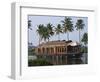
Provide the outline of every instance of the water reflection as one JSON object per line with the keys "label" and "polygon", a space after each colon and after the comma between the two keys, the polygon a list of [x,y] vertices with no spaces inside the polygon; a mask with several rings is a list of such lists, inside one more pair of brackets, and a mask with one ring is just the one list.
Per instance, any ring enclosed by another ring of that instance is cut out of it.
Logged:
{"label": "water reflection", "polygon": [[87,54],[86,53],[82,54],[82,55],[78,57],[74,56],[70,57],[66,56],[57,56],[59,57],[55,56],[54,56],[53,61],[51,57],[51,61],[49,58],[49,61],[47,57],[47,59],[48,61],[55,65],[66,65],[79,64],[87,64]]}
{"label": "water reflection", "polygon": [[[42,55],[43,56],[38,56],[34,58],[33,57],[33,61],[35,59],[39,60],[37,59],[46,59],[44,60],[48,62],[52,65],[67,65],[80,64],[87,64],[88,63],[87,60],[88,62],[87,58],[88,60],[87,56],[88,58],[87,53],[83,53],[85,54],[80,54],[82,55],[78,57],[74,56],[69,57],[71,56],[65,56],[67,55],[61,56],[62,55],[58,56],[57,55],[55,56],[51,56],[47,55],[49,56],[45,55],[44,56]],[[30,58],[30,57],[29,56],[29,58]],[[31,57],[31,59],[32,59],[32,58]]]}
{"label": "water reflection", "polygon": [[71,58],[66,61],[68,61],[67,64],[84,64],[84,63],[81,58]]}

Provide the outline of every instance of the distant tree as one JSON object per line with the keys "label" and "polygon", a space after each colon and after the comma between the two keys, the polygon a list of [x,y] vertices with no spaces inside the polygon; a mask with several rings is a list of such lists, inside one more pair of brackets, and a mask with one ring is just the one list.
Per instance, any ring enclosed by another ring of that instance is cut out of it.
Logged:
{"label": "distant tree", "polygon": [[62,33],[62,29],[61,24],[58,24],[56,28],[55,27],[55,32],[58,36],[58,40],[60,40],[60,33]]}
{"label": "distant tree", "polygon": [[44,26],[45,25],[41,24],[36,27],[38,27],[37,32],[39,35],[39,45],[42,39],[43,30]]}
{"label": "distant tree", "polygon": [[31,20],[28,20],[28,29],[32,30],[31,25],[32,27],[31,23]]}
{"label": "distant tree", "polygon": [[82,39],[81,40],[84,44],[85,45],[89,44],[88,43],[88,34],[86,33],[84,33]]}
{"label": "distant tree", "polygon": [[37,31],[39,35],[40,39],[39,37],[39,43],[40,45],[40,40],[44,40],[46,42],[48,38],[49,41],[50,35],[49,31],[50,33],[50,29],[48,29],[52,27],[50,27],[48,28],[42,24],[40,24],[39,26],[38,24],[38,28]]}
{"label": "distant tree", "polygon": [[69,40],[69,32],[72,32],[74,30],[73,27],[72,19],[69,17],[65,17],[64,21],[60,21],[64,24],[62,24],[63,26],[63,33],[67,33],[67,40]]}
{"label": "distant tree", "polygon": [[75,26],[77,28],[75,29],[79,31],[79,44],[81,41],[80,40],[81,36],[80,32],[83,28],[84,30],[84,27],[85,25],[83,20],[82,19],[78,19]]}
{"label": "distant tree", "polygon": [[46,43],[47,39],[48,41],[50,37],[49,31],[48,33],[48,28],[47,27],[43,27],[42,31],[43,29],[42,38]]}
{"label": "distant tree", "polygon": [[[53,28],[54,26],[52,24],[48,23],[46,27],[47,27],[47,29],[49,36],[53,36],[54,35]],[[48,40],[49,42],[49,38],[48,36]]]}
{"label": "distant tree", "polygon": [[[31,20],[28,20],[28,36],[29,34],[29,30],[32,30],[31,25],[32,27],[31,22]],[[28,45],[32,44],[30,43],[32,42],[28,42]]]}

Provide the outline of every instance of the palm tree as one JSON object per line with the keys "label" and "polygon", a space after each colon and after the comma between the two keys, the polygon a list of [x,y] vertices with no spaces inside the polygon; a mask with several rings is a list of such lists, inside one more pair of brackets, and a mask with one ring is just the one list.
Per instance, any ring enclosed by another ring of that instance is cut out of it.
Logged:
{"label": "palm tree", "polygon": [[[28,36],[29,34],[29,30],[32,30],[31,25],[32,27],[31,22],[31,20],[28,20]],[[29,45],[32,43],[28,42],[28,46]],[[29,41],[29,36],[28,39]]]}
{"label": "palm tree", "polygon": [[[54,35],[53,28],[54,26],[52,24],[48,23],[47,26],[46,25],[49,35],[49,36],[53,36]],[[48,40],[49,42],[49,37]]]}
{"label": "palm tree", "polygon": [[88,34],[86,33],[84,33],[82,39],[81,40],[84,44],[85,45],[89,44],[88,43]]}
{"label": "palm tree", "polygon": [[83,20],[82,19],[78,19],[75,26],[77,31],[78,29],[79,31],[79,44],[80,42],[81,35],[80,32],[81,30],[85,28],[84,27],[85,25]]}
{"label": "palm tree", "polygon": [[37,32],[39,35],[39,46],[42,39],[43,30],[44,26],[45,25],[41,24],[36,27],[38,27]]}
{"label": "palm tree", "polygon": [[32,30],[31,25],[32,27],[31,23],[31,20],[28,20],[28,29]]}
{"label": "palm tree", "polygon": [[38,28],[37,31],[39,35],[39,43],[40,45],[40,41],[43,40],[46,42],[46,40],[50,38],[50,36],[48,28],[42,24],[40,24],[39,26],[38,24]]}
{"label": "palm tree", "polygon": [[50,38],[50,33],[49,35],[48,28],[47,27],[43,27],[42,32],[42,36],[41,37],[46,43],[46,40]]}
{"label": "palm tree", "polygon": [[87,43],[88,45],[88,34],[86,33],[84,33],[82,39],[81,40],[84,44],[83,48],[83,52],[86,53],[88,52]]}
{"label": "palm tree", "polygon": [[60,33],[62,33],[62,29],[61,24],[58,24],[56,28],[55,27],[55,32],[58,36],[58,40],[60,40]]}
{"label": "palm tree", "polygon": [[63,26],[63,33],[67,33],[67,40],[69,40],[69,32],[72,32],[74,30],[73,27],[72,19],[69,17],[65,17],[64,21],[60,21],[64,24],[62,24]]}

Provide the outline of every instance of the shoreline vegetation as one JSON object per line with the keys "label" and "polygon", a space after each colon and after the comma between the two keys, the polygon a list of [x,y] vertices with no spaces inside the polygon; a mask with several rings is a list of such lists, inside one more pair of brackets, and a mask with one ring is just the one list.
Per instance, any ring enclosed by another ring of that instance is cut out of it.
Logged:
{"label": "shoreline vegetation", "polygon": [[54,64],[52,64],[45,59],[36,59],[34,60],[29,60],[28,62],[28,66],[43,66],[52,65]]}
{"label": "shoreline vegetation", "polygon": [[[36,32],[37,34],[38,32],[39,38],[39,43],[38,43],[40,46],[41,42],[45,42],[45,43],[50,41],[50,37],[53,37],[51,36],[56,35],[58,37],[58,41],[60,41],[60,34],[66,34],[67,40],[68,41],[70,40],[69,33],[74,32],[72,31],[78,30],[76,31],[80,34],[78,35],[79,37],[79,44],[81,45],[80,50],[81,53],[88,53],[88,33],[86,32],[85,31],[83,35],[81,35],[81,31],[83,30],[85,25],[83,20],[81,18],[77,19],[75,26],[73,23],[73,19],[72,21],[71,17],[65,17],[64,20],[61,20],[61,24],[57,24],[56,26],[53,26],[53,24],[49,23],[45,25],[43,24],[41,24],[37,25],[37,29],[38,28]],[[28,60],[28,66],[43,66],[54,65],[51,63],[45,59],[40,59],[39,58],[32,60]],[[35,47],[33,49],[33,47],[29,47],[28,50],[28,56],[36,56],[35,49],[34,51]],[[33,30],[32,27],[31,20],[28,20],[28,30]],[[32,43],[28,42],[28,45],[31,44],[31,46],[34,45]],[[73,36],[75,36],[74,34]],[[87,63],[87,60],[86,61]]]}

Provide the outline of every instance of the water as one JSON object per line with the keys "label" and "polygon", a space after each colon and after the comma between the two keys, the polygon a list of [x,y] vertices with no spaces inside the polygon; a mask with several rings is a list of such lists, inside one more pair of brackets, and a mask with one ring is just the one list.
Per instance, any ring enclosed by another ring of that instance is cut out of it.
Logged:
{"label": "water", "polygon": [[82,54],[82,57],[76,58],[70,58],[66,61],[68,61],[67,64],[87,64],[87,60],[88,62],[87,57],[87,53],[83,53],[85,54]]}
{"label": "water", "polygon": [[[81,64],[87,64],[87,60],[88,62],[87,58],[88,60],[87,56],[88,58],[87,53],[83,53],[85,54],[82,54],[82,56],[77,58],[78,57],[74,57],[62,56],[41,56],[41,58],[42,58],[54,65],[68,65]],[[32,56],[27,57],[30,59],[28,60],[34,60],[39,58],[40,57]]]}
{"label": "water", "polygon": [[88,63],[88,54],[87,53],[83,53],[82,57],[81,58],[81,59],[85,65],[86,64]]}

